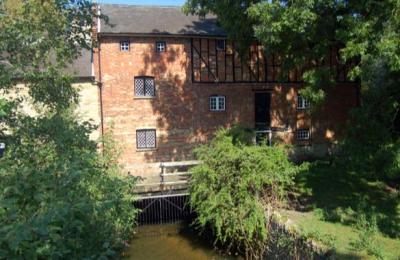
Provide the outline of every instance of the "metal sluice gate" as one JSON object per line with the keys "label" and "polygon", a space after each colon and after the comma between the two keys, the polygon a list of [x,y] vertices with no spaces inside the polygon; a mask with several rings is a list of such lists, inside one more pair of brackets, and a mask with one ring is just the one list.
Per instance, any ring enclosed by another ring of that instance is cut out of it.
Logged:
{"label": "metal sluice gate", "polygon": [[193,215],[187,202],[189,198],[188,194],[172,194],[170,195],[163,195],[150,197],[146,198],[142,198],[135,202],[135,206],[141,211],[138,216],[138,225],[151,224],[157,224],[172,223],[180,221],[192,219]]}

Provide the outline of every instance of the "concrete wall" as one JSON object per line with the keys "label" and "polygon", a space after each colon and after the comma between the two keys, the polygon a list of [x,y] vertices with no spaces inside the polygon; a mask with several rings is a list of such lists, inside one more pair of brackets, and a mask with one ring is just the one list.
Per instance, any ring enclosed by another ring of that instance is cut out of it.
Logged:
{"label": "concrete wall", "polygon": [[[347,111],[357,103],[357,89],[355,84],[344,84],[333,88],[328,94],[327,102],[321,111],[312,118],[304,111],[296,109],[296,96],[301,84],[263,84],[259,83],[203,84],[191,82],[190,39],[186,38],[126,37],[100,37],[100,56],[97,50],[95,54],[95,65],[98,70],[100,57],[101,80],[97,69],[98,80],[102,81],[102,95],[104,120],[106,132],[113,123],[115,137],[124,147],[121,161],[129,171],[138,175],[146,174],[147,168],[153,165],[154,170],[160,161],[177,161],[193,159],[192,151],[194,147],[209,140],[216,129],[237,124],[254,127],[254,93],[258,91],[268,91],[272,93],[271,113],[272,127],[289,127],[287,131],[274,134],[274,139],[290,144],[307,145],[319,143],[334,142],[341,131],[340,124],[345,123]],[[154,76],[156,85],[156,98],[138,98],[134,96],[134,76]],[[157,148],[148,150],[136,150],[136,129],[153,128],[157,131]],[[209,111],[209,95],[226,95],[226,111],[220,112]],[[311,141],[301,142],[295,141],[295,130],[302,128],[311,128]],[[155,53],[155,43],[158,39],[167,43],[167,51],[163,53]],[[121,40],[130,40],[130,52],[122,52],[119,45]]]}

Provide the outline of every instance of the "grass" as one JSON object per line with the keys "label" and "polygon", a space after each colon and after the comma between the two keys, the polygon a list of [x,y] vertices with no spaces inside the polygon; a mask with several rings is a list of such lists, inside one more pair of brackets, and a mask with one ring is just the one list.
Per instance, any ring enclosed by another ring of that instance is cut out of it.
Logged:
{"label": "grass", "polygon": [[291,220],[299,226],[302,231],[319,242],[335,249],[336,253],[345,259],[372,259],[376,258],[391,259],[400,259],[400,201],[399,192],[388,187],[385,183],[364,178],[362,173],[348,172],[342,167],[325,162],[316,162],[309,165],[308,169],[300,173],[296,180],[296,184],[291,195],[291,209],[285,212]]}

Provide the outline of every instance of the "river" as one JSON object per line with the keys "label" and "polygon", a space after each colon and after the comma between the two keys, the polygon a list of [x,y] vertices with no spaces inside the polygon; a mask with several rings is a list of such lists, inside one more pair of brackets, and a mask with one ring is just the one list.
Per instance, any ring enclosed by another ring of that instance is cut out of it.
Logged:
{"label": "river", "polygon": [[136,230],[135,234],[128,249],[124,254],[124,259],[128,260],[132,259],[137,260],[203,260],[209,259],[216,260],[238,260],[243,258],[236,256],[223,255],[213,248],[212,241],[208,241],[203,237],[198,236],[193,229],[189,228],[188,224],[182,223],[176,224],[150,225],[139,226]]}

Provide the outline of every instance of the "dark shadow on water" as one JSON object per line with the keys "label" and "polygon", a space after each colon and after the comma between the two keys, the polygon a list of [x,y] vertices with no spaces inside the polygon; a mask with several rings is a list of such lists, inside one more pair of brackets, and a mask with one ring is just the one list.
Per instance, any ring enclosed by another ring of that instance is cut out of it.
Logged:
{"label": "dark shadow on water", "polygon": [[179,222],[181,223],[157,225],[145,225],[139,227],[131,242],[130,246],[124,255],[124,259],[140,259],[181,260],[191,259],[195,260],[206,259],[224,260],[243,259],[241,258],[221,254],[213,246],[213,241],[204,236],[199,236],[194,229],[191,228],[187,222]]}

